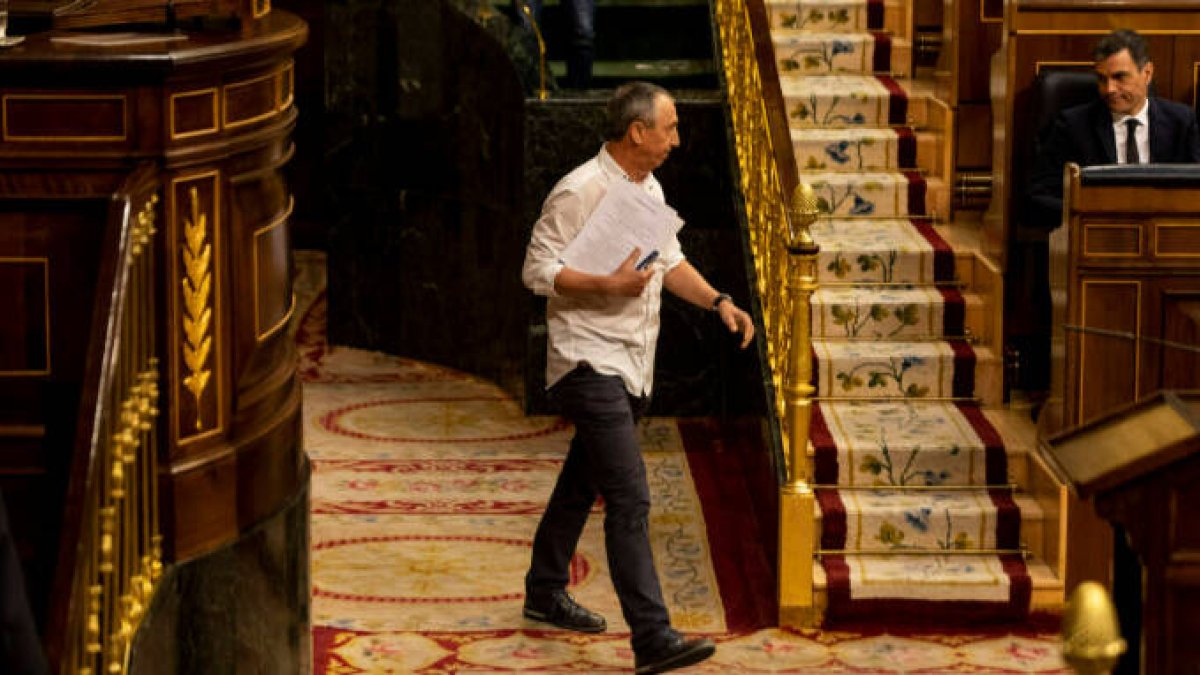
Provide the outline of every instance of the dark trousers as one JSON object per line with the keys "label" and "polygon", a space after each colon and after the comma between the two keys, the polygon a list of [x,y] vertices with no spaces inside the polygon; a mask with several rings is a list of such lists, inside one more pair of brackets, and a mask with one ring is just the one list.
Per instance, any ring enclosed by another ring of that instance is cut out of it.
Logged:
{"label": "dark trousers", "polygon": [[649,647],[671,628],[653,560],[648,533],[649,490],[635,426],[645,409],[648,400],[628,396],[620,377],[601,375],[585,365],[571,372],[549,391],[577,429],[556,484],[534,538],[530,571],[526,578],[526,592],[533,600],[567,587],[570,560],[597,495],[603,496],[605,507],[605,544],[611,577],[625,619],[632,630],[632,645],[635,651]]}

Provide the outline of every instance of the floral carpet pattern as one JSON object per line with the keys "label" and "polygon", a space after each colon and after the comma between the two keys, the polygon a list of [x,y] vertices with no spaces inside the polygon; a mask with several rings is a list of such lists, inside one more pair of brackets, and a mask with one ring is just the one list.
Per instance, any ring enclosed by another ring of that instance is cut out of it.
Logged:
{"label": "floral carpet pattern", "polygon": [[[608,616],[608,633],[588,636],[549,628],[521,618],[521,588],[532,534],[572,432],[558,417],[524,417],[517,402],[490,383],[450,369],[399,357],[326,345],[322,256],[302,251],[297,254],[297,335],[304,383],[305,446],[314,466],[311,511],[315,675],[430,673],[630,673],[633,657],[608,576],[602,538],[602,508],[593,512],[573,565],[571,590],[582,602]],[[716,657],[689,672],[796,673],[1065,673],[1058,637],[1047,626],[1020,626],[954,634],[906,630],[900,618],[886,630],[876,626],[857,631],[730,630],[712,561],[723,554],[711,546],[680,430],[675,420],[657,418],[643,424],[642,437],[653,497],[652,528],[656,559],[675,626],[690,633],[708,635],[719,643]]]}

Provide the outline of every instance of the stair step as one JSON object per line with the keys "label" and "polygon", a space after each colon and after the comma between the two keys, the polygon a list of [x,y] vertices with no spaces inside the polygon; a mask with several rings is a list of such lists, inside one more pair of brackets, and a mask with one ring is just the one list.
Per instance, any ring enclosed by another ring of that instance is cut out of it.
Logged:
{"label": "stair step", "polygon": [[862,490],[818,490],[820,546],[824,550],[866,551],[884,553],[897,548],[907,551],[918,549],[933,553],[944,550],[1016,550],[1019,546],[1020,512],[1008,492],[993,490],[925,490],[866,489]]}
{"label": "stair step", "polygon": [[849,173],[812,171],[804,173],[801,179],[813,188],[820,212],[836,216],[874,216],[897,217],[924,214],[925,179],[914,172],[861,172]]}
{"label": "stair step", "polygon": [[874,30],[888,31],[893,34],[908,38],[908,10],[904,0],[885,0],[880,7],[872,8],[867,0],[767,0],[766,6],[771,30],[784,29],[850,33]]}
{"label": "stair step", "polygon": [[[927,490],[889,493],[862,488],[839,491],[839,497],[852,512],[847,515],[854,521],[847,531],[852,540],[847,540],[841,550],[859,553],[887,553],[898,547],[907,552],[915,548],[935,553],[945,550],[946,531],[964,534],[955,550],[964,552],[976,549],[995,549],[996,507],[986,489],[937,492]],[[1029,548],[1030,542],[1040,542],[1045,526],[1045,515],[1037,501],[1028,496],[1017,493],[1011,495],[1011,501],[1019,511],[1019,547]],[[822,543],[824,528],[824,515],[819,503],[815,516],[816,522],[814,548],[830,552]],[[986,512],[987,519],[964,529],[960,523],[979,518],[978,509]],[[913,529],[913,521],[922,521],[925,532]],[[906,535],[903,531],[916,532],[923,540]],[[1014,542],[1004,541],[1005,549]],[[949,516],[955,524],[951,529]],[[1010,522],[1009,530],[1016,529]]]}
{"label": "stair step", "polygon": [[808,181],[807,172],[834,172],[895,171],[899,169],[911,169],[916,168],[919,138],[907,128],[853,128],[791,128],[791,137],[797,166]]}
{"label": "stair step", "polygon": [[1007,483],[1009,478],[1005,450],[999,436],[985,418],[978,406],[951,402],[889,399],[868,401],[820,401],[813,410],[810,449],[813,481],[819,485],[864,486],[906,485],[927,486],[949,485],[979,487]]}
{"label": "stair step", "polygon": [[820,247],[818,262],[818,283],[823,285],[838,283],[888,283],[927,284],[952,282],[955,278],[955,261],[952,252],[932,227],[904,219],[841,218],[820,220],[811,227],[812,236]]}
{"label": "stair step", "polygon": [[[1061,611],[1064,605],[1064,588],[1062,580],[1057,577],[1051,567],[1037,557],[1026,559],[1025,564],[1030,576],[1032,587],[1030,606],[1033,610],[1053,612]],[[814,606],[823,612],[828,605],[827,591],[828,582],[825,570],[818,559],[814,559],[813,564]]]}
{"label": "stair step", "polygon": [[889,88],[890,80],[867,75],[818,75],[812,76],[794,75],[780,77],[780,83],[790,126],[794,128],[833,127],[886,127],[905,125],[904,105],[892,101],[893,93],[902,93],[903,89]]}
{"label": "stair step", "polygon": [[877,339],[922,339],[963,336],[963,313],[965,306],[962,295],[955,289],[941,289],[931,286],[908,287],[838,286],[818,289],[812,298],[813,333],[814,337]]}
{"label": "stair step", "polygon": [[962,341],[903,342],[899,341],[850,341],[818,338],[813,340],[814,366],[818,397],[876,398],[970,398],[974,392],[976,361],[980,360],[971,347]]}
{"label": "stair step", "polygon": [[864,33],[819,32],[792,30],[774,30],[772,36],[777,69],[782,77],[798,75],[824,75],[840,73],[868,75],[878,73],[904,77],[908,75],[911,58],[911,45],[905,40],[895,39],[882,32]]}

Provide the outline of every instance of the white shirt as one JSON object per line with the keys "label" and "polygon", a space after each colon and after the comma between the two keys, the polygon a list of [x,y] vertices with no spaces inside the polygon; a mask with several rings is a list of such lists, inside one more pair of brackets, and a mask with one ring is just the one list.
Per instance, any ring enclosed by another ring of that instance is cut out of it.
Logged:
{"label": "white shirt", "polygon": [[1113,124],[1118,164],[1126,164],[1126,150],[1127,128],[1125,123],[1129,118],[1137,119],[1139,123],[1135,130],[1135,140],[1138,149],[1139,163],[1150,163],[1149,130],[1149,122],[1148,118],[1149,100],[1147,99],[1138,113],[1133,115],[1113,115]]}
{"label": "white shirt", "polygon": [[[550,387],[582,362],[586,362],[599,373],[621,377],[628,392],[636,396],[645,396],[651,392],[664,275],[685,260],[677,236],[673,236],[650,267],[654,273],[641,295],[634,298],[599,295],[568,297],[556,293],[554,281],[564,267],[558,255],[579,233],[589,216],[599,204],[612,181],[630,179],[603,146],[597,156],[581,165],[559,181],[545,200],[541,214],[533,229],[522,271],[523,283],[533,292],[547,297],[548,344],[545,387]],[[659,201],[665,201],[661,186],[651,173],[638,185]]]}

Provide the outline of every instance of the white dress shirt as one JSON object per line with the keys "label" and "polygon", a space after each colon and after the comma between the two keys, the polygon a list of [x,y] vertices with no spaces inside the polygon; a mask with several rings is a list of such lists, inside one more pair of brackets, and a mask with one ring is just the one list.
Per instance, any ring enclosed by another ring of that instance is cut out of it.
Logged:
{"label": "white dress shirt", "polygon": [[[631,180],[603,146],[597,156],[581,165],[559,181],[545,200],[541,214],[533,229],[522,271],[523,282],[533,292],[547,297],[548,348],[546,370],[546,388],[550,387],[581,363],[586,362],[597,372],[621,377],[628,392],[636,396],[648,396],[652,387],[656,345],[660,324],[659,316],[664,275],[685,260],[677,236],[673,236],[650,267],[654,273],[641,295],[634,298],[600,295],[573,297],[559,295],[555,289],[555,279],[564,267],[559,257],[561,252],[578,234],[614,180]],[[661,186],[651,173],[638,185],[659,201],[665,201]]]}
{"label": "white dress shirt", "polygon": [[1133,115],[1113,115],[1113,124],[1118,164],[1126,164],[1126,145],[1127,133],[1126,120],[1132,118],[1137,119],[1139,123],[1135,130],[1135,141],[1137,145],[1140,163],[1150,163],[1150,158],[1148,109],[1149,111],[1149,100],[1147,99],[1138,113]]}

